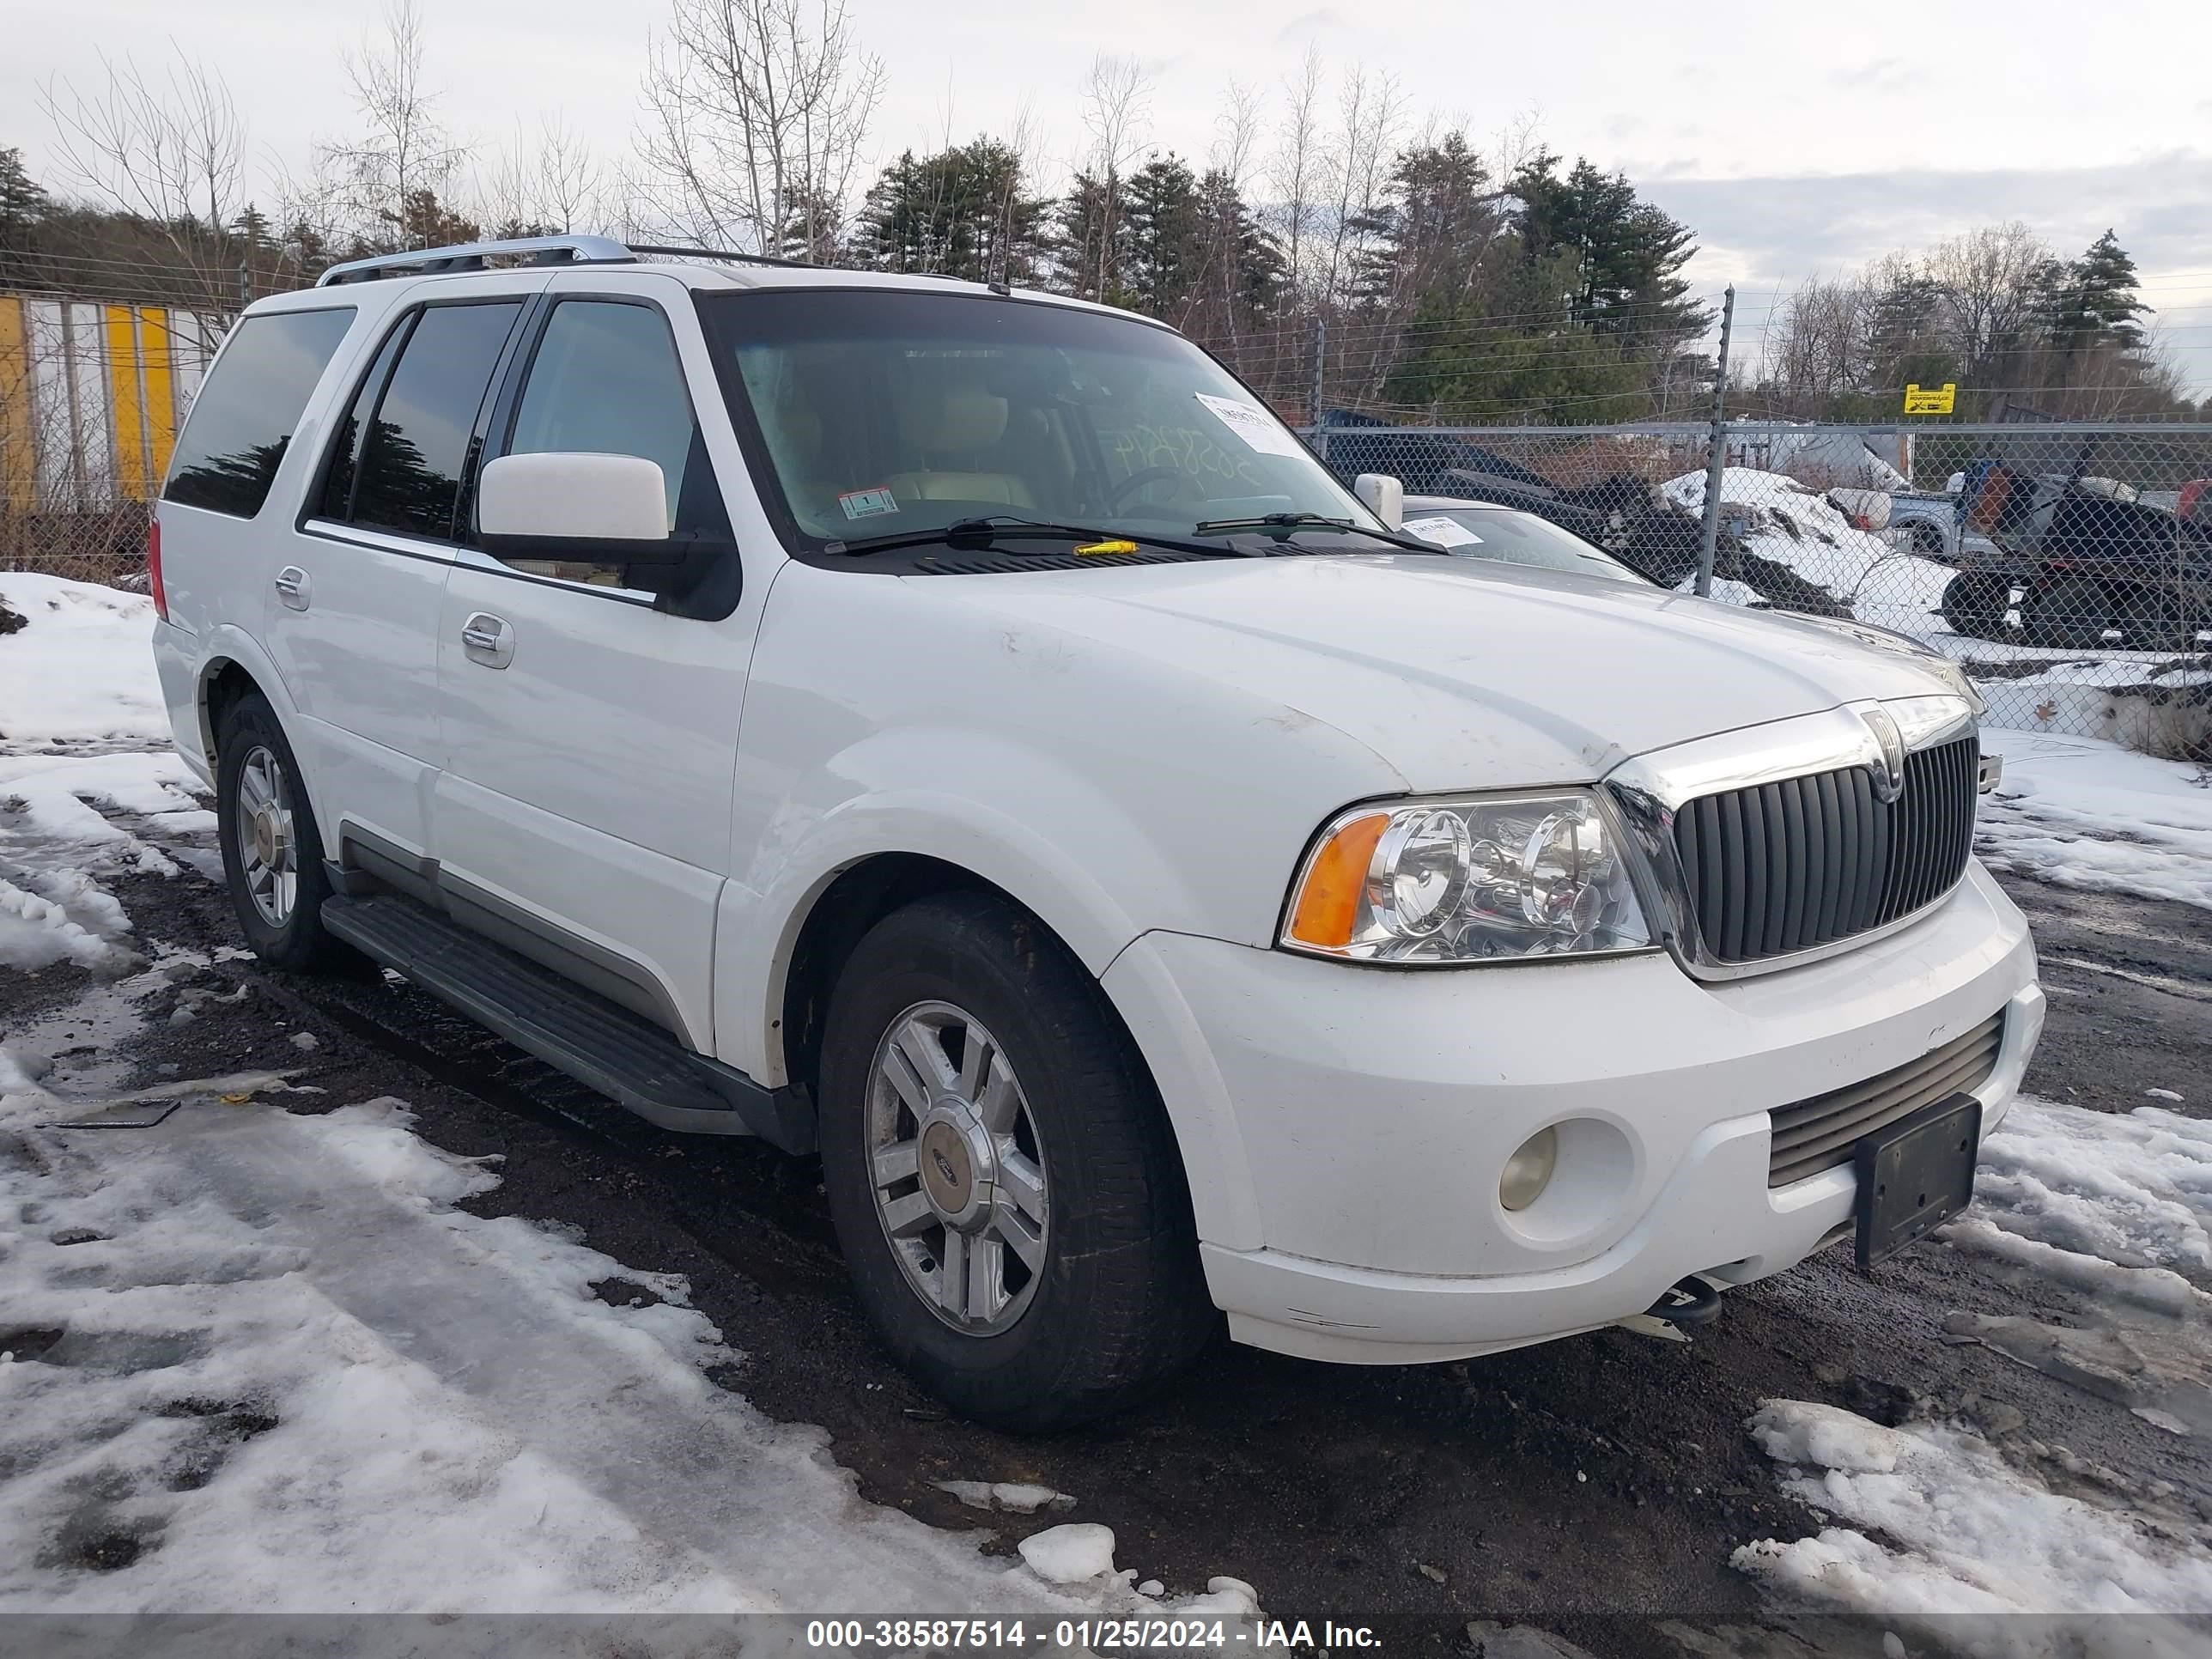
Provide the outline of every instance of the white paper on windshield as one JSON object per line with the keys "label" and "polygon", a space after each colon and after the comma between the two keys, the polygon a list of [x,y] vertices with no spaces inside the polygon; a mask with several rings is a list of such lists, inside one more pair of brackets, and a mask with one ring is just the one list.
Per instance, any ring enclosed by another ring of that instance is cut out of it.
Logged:
{"label": "white paper on windshield", "polygon": [[1246,403],[1198,392],[1196,398],[1251,449],[1257,453],[1289,455],[1299,454],[1303,447],[1294,435],[1264,411]]}
{"label": "white paper on windshield", "polygon": [[1481,544],[1482,538],[1451,518],[1439,515],[1404,520],[1401,527],[1405,533],[1446,548]]}

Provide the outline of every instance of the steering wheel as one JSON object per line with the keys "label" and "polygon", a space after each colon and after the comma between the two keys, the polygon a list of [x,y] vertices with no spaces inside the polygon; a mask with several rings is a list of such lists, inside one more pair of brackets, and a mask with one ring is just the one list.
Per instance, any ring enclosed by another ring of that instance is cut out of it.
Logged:
{"label": "steering wheel", "polygon": [[1109,509],[1119,507],[1127,496],[1152,483],[1170,479],[1187,483],[1189,477],[1181,468],[1167,465],[1154,465],[1139,470],[1109,489],[1107,504]]}

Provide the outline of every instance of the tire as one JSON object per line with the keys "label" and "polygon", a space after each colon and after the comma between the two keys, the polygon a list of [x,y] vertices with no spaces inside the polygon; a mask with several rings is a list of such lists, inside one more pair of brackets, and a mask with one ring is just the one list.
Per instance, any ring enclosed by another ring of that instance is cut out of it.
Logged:
{"label": "tire", "polygon": [[[820,1133],[825,1188],[836,1231],[870,1325],[896,1361],[963,1417],[1006,1430],[1034,1433],[1068,1428],[1118,1411],[1187,1364],[1220,1323],[1204,1289],[1182,1160],[1152,1082],[1094,980],[1040,921],[1002,896],[969,892],[925,897],[882,920],[859,944],[842,972],[829,1005],[820,1070]],[[884,1167],[914,1170],[876,1187],[877,1149],[890,1146]],[[963,1062],[992,1079],[961,1097]],[[957,1209],[988,1191],[988,1222]],[[980,1261],[982,1283],[946,1269]],[[1011,1240],[1019,1237],[1038,1264],[1030,1271]],[[912,1086],[933,1069],[933,1085]]]}
{"label": "tire", "polygon": [[2004,635],[2004,614],[2009,604],[2011,587],[2009,579],[1989,572],[1966,571],[1955,574],[1945,586],[1940,604],[1941,616],[1956,634],[1972,637],[1995,639]]}
{"label": "tire", "polygon": [[1935,559],[1942,559],[1948,550],[1944,533],[1940,526],[1925,520],[1916,520],[1910,526],[1910,542],[1912,551],[1920,556]]}
{"label": "tire", "polygon": [[2112,596],[2101,584],[2085,578],[2070,577],[2036,587],[2028,593],[2022,608],[2023,628],[2031,644],[2071,649],[2096,649],[2104,644],[2104,632],[2115,625]]}
{"label": "tire", "polygon": [[[241,697],[225,712],[217,738],[217,835],[228,884],[246,942],[258,958],[271,966],[296,971],[355,965],[358,955],[324,931],[320,906],[330,892],[323,863],[324,849],[295,758],[274,711],[257,691]],[[289,884],[265,878],[289,874]]]}
{"label": "tire", "polygon": [[2177,605],[2164,592],[2152,586],[2137,586],[2122,592],[2117,608],[2117,617],[2126,648],[2140,651],[2183,650],[2194,645],[2194,629],[2185,626]]}

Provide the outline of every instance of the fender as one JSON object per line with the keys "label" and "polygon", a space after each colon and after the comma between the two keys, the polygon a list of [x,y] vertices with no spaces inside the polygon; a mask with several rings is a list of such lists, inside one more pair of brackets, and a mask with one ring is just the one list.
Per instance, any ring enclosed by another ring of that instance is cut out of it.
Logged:
{"label": "fender", "polygon": [[[799,937],[817,901],[839,875],[872,856],[895,853],[927,856],[976,873],[1036,913],[1097,979],[1138,1043],[1164,1101],[1184,1161],[1200,1237],[1236,1249],[1256,1246],[1260,1222],[1240,1133],[1224,1088],[1200,1044],[1190,1043],[1191,1017],[1163,972],[1108,972],[1142,931],[1121,896],[1139,895],[1152,914],[1189,914],[1181,891],[1185,876],[1094,781],[1056,759],[987,733],[908,728],[865,739],[825,770],[835,777],[872,776],[888,787],[851,797],[820,817],[797,846],[759,849],[748,882],[731,882],[717,917],[715,994],[719,1058],[769,1088],[790,1082],[780,1027],[786,981]],[[1023,781],[1024,816],[981,795],[993,778]],[[947,780],[969,785],[976,793],[957,793]]]}

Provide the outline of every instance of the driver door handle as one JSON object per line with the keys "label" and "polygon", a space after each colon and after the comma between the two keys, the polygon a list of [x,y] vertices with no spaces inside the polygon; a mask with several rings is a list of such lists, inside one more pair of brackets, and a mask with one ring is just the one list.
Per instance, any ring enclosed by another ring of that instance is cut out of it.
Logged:
{"label": "driver door handle", "polygon": [[282,568],[274,579],[273,584],[282,603],[288,608],[305,611],[311,603],[311,584],[307,572],[295,564]]}
{"label": "driver door handle", "polygon": [[489,613],[478,612],[470,615],[459,633],[465,653],[470,660],[493,669],[504,669],[512,661],[514,651],[514,633],[509,623]]}

